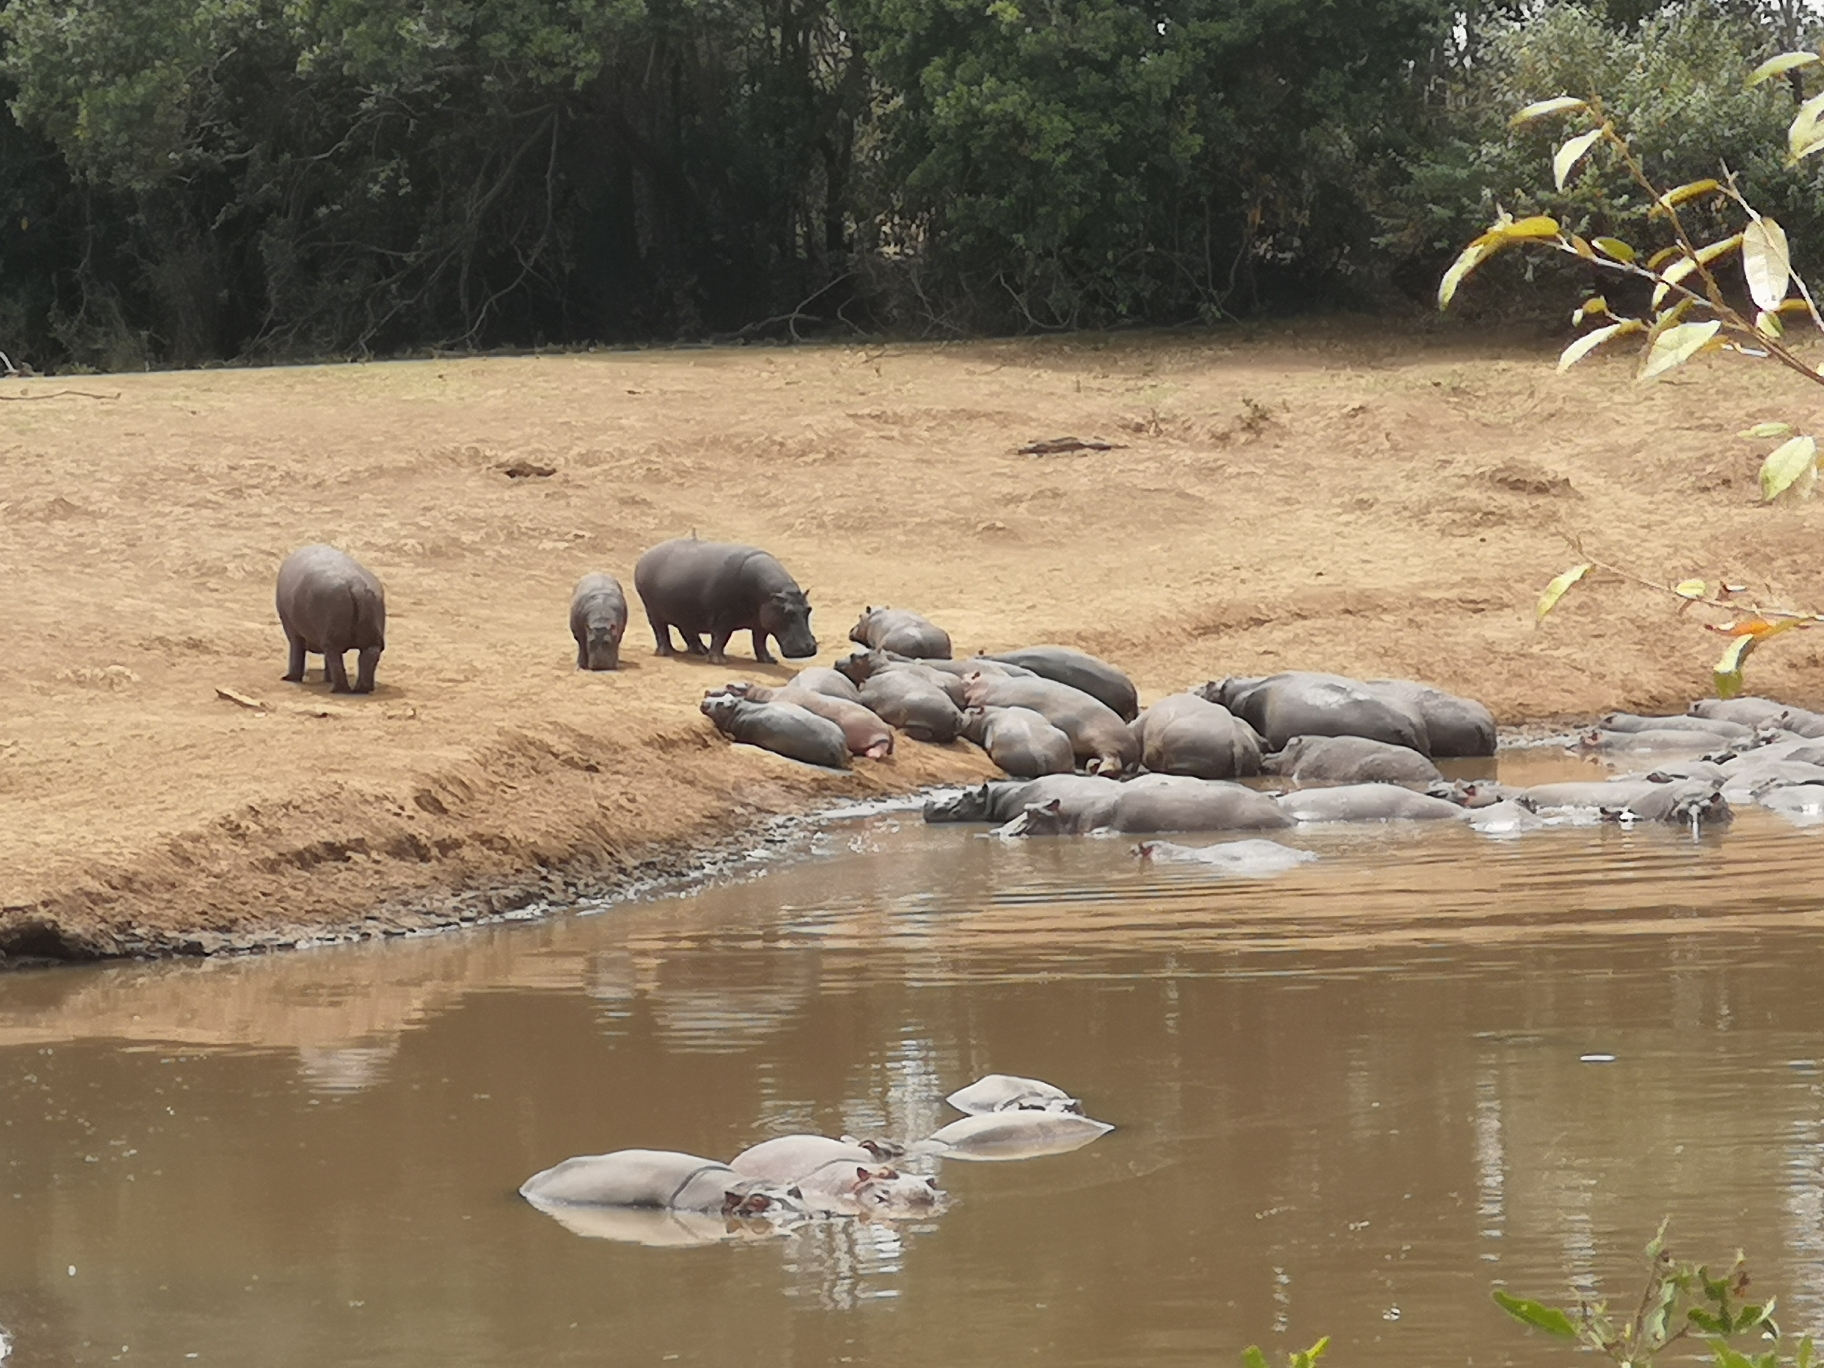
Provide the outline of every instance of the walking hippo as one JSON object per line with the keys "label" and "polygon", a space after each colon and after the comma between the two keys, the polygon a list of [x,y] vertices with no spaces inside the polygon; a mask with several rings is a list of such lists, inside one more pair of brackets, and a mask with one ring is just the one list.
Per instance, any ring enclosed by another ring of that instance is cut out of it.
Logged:
{"label": "walking hippo", "polygon": [[[306,652],[323,655],[325,676],[335,693],[372,693],[379,659],[385,648],[386,611],[383,588],[377,578],[345,552],[321,543],[297,549],[285,559],[278,572],[275,603],[290,652],[285,681],[304,682]],[[351,688],[345,669],[344,652],[357,651],[357,677]]]}
{"label": "walking hippo", "polygon": [[1129,726],[1141,750],[1141,762],[1148,771],[1207,779],[1227,779],[1253,776],[1261,772],[1260,738],[1248,724],[1235,717],[1227,708],[1189,692],[1165,697],[1148,708]]}
{"label": "walking hippo", "polygon": [[1340,676],[1303,672],[1288,672],[1263,678],[1231,678],[1206,684],[1192,691],[1211,701],[1221,703],[1256,729],[1271,749],[1280,750],[1294,736],[1360,736],[1410,748],[1429,758],[1431,752],[1423,715],[1413,706],[1397,703],[1372,693],[1361,682]]}
{"label": "walking hippo", "polygon": [[812,692],[856,703],[860,703],[860,691],[854,682],[830,667],[810,666],[799,670],[788,683],[788,687],[805,692]]}
{"label": "walking hippo", "polygon": [[1733,814],[1717,786],[1701,780],[1671,780],[1663,783],[1646,780],[1613,780],[1605,782],[1569,782],[1538,785],[1525,789],[1518,800],[1537,812],[1559,809],[1595,810],[1607,815],[1680,824],[1723,823],[1732,820]]}
{"label": "walking hippo", "polygon": [[792,702],[755,702],[729,694],[713,694],[703,698],[699,709],[726,735],[736,741],[751,744],[805,763],[832,768],[847,768],[849,749],[842,727]]}
{"label": "walking hippo", "polygon": [[1392,783],[1366,782],[1300,790],[1283,795],[1277,800],[1281,808],[1299,822],[1359,822],[1405,820],[1461,820],[1469,810],[1447,800],[1426,795]]}
{"label": "walking hippo", "polygon": [[1824,714],[1760,697],[1747,696],[1726,700],[1710,699],[1698,700],[1688,706],[1688,715],[1701,718],[1727,720],[1753,728],[1772,726],[1812,739],[1824,738]]}
{"label": "walking hippo", "polygon": [[1025,778],[1074,772],[1075,760],[1070,738],[1040,714],[1024,707],[967,708],[959,734],[984,748],[994,762],[1009,775]]}
{"label": "walking hippo", "polygon": [[1279,751],[1262,759],[1261,770],[1297,783],[1384,783],[1426,785],[1442,780],[1441,774],[1431,762],[1411,748],[1357,736],[1301,735],[1289,739]]}
{"label": "walking hippo", "polygon": [[1141,841],[1134,848],[1134,854],[1143,859],[1163,863],[1196,863],[1235,877],[1271,877],[1317,859],[1316,853],[1286,846],[1263,838],[1248,838],[1200,847],[1185,846],[1166,841]]}
{"label": "walking hippo", "polygon": [[1424,722],[1431,758],[1465,758],[1494,756],[1497,748],[1497,731],[1494,717],[1488,708],[1475,700],[1451,694],[1428,685],[1408,680],[1379,679],[1365,681],[1364,686],[1368,691],[1404,710],[1417,712]]}
{"label": "walking hippo", "polygon": [[1019,666],[1039,676],[1078,689],[1101,702],[1125,722],[1131,722],[1139,714],[1137,691],[1127,675],[1111,664],[1074,648],[1055,645],[1039,645],[1018,650],[986,654],[987,659]]}
{"label": "walking hippo", "polygon": [[918,613],[902,609],[867,607],[849,635],[850,640],[870,648],[886,650],[906,657],[949,659],[952,654],[951,640],[946,632]]}
{"label": "walking hippo", "polygon": [[869,676],[860,691],[860,702],[883,720],[903,730],[915,740],[944,743],[954,740],[962,725],[962,714],[948,693],[920,674],[900,668]]}
{"label": "walking hippo", "polygon": [[592,573],[582,577],[575,586],[570,608],[570,628],[578,648],[577,669],[603,671],[618,669],[620,647],[628,618],[628,610],[622,587],[617,579],[605,573]]}
{"label": "walking hippo", "polygon": [[604,1154],[573,1157],[532,1176],[518,1189],[521,1196],[536,1205],[577,1205],[644,1208],[715,1213],[732,1217],[808,1215],[807,1206],[784,1185],[738,1174],[728,1165],[680,1152],[631,1149]]}
{"label": "walking hippo", "polygon": [[738,1175],[792,1188],[809,1209],[815,1213],[884,1216],[929,1215],[943,1203],[944,1195],[930,1178],[900,1173],[861,1145],[817,1135],[801,1134],[776,1137],[751,1147],[735,1157],[728,1166]]}
{"label": "walking hippo", "polygon": [[811,609],[807,596],[776,558],[758,547],[676,538],[647,550],[635,565],[635,585],[653,629],[658,656],[674,655],[670,632],[676,626],[689,654],[705,654],[700,635],[708,633],[707,659],[712,663],[724,663],[727,641],[736,631],[751,630],[755,661],[772,664],[765,640],[773,636],[785,657],[813,657],[819,648],[809,626]]}
{"label": "walking hippo", "polygon": [[841,729],[850,755],[879,759],[892,754],[894,741],[891,727],[861,703],[797,688],[796,681],[782,688],[767,687],[744,681],[739,681],[706,693],[706,697],[726,694],[758,703],[790,703],[836,724]]}
{"label": "walking hippo", "polygon": [[964,706],[964,679],[955,673],[937,668],[929,662],[870,649],[856,652],[836,662],[835,669],[860,687],[873,678],[893,673],[909,676],[945,693],[959,710]]}
{"label": "walking hippo", "polygon": [[1117,781],[1105,777],[1073,774],[1059,774],[1026,781],[994,781],[928,800],[923,810],[926,823],[1005,823],[1020,813],[1028,802],[1042,803],[1055,798],[1065,799],[1076,805],[1094,802],[1113,803],[1121,787]]}
{"label": "walking hippo", "polygon": [[1088,762],[1091,772],[1118,775],[1138,767],[1141,748],[1120,716],[1096,698],[1072,686],[1043,677],[994,678],[974,674],[965,681],[965,700],[969,707],[1025,707],[1039,713],[1070,737],[1075,758]]}
{"label": "walking hippo", "polygon": [[1020,813],[996,831],[1005,837],[1077,834],[1100,830],[1129,834],[1285,828],[1294,821],[1271,797],[1237,783],[1166,775],[1146,775],[1118,785],[1116,793],[1103,800],[1101,795],[1088,795],[1088,802],[1065,795],[1027,802]]}
{"label": "walking hippo", "polygon": [[970,1115],[988,1114],[1005,1111],[1044,1111],[1082,1114],[1081,1103],[1063,1090],[1041,1080],[1002,1074],[990,1074],[949,1095],[946,1100],[953,1108]]}
{"label": "walking hippo", "polygon": [[1113,1130],[1114,1126],[1079,1115],[1047,1111],[1016,1110],[966,1116],[945,1126],[911,1147],[915,1152],[938,1154],[945,1158],[989,1161],[1012,1160],[1066,1153],[1084,1146]]}
{"label": "walking hippo", "polygon": [[1620,712],[1610,712],[1598,719],[1597,729],[1612,732],[1687,731],[1699,734],[1700,739],[1731,741],[1750,737],[1756,727],[1722,718],[1711,718],[1688,715],[1651,716]]}

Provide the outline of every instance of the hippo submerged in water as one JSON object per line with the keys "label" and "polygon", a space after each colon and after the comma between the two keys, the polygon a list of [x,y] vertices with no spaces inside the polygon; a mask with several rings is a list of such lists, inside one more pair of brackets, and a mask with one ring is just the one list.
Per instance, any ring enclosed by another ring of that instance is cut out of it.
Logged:
{"label": "hippo submerged in water", "polygon": [[680,1152],[631,1149],[604,1154],[573,1157],[530,1177],[519,1188],[520,1195],[536,1206],[593,1206],[639,1208],[706,1213],[735,1217],[809,1215],[806,1204],[784,1184],[740,1175],[729,1165]]}
{"label": "hippo submerged in water", "polygon": [[[658,656],[672,656],[671,629],[676,626],[690,655],[706,654],[711,663],[724,663],[726,643],[736,631],[751,631],[755,661],[773,663],[765,643],[769,636],[777,640],[782,654],[795,658],[814,656],[819,648],[809,626],[810,603],[798,584],[773,555],[751,546],[675,538],[652,548],[641,556],[635,568],[635,585],[653,629]],[[701,637],[706,632],[710,638],[706,653]]]}
{"label": "hippo submerged in water", "polygon": [[1008,1111],[1046,1111],[1082,1114],[1081,1102],[1062,1089],[1041,1080],[1002,1074],[990,1074],[951,1094],[945,1099],[951,1106],[966,1114],[977,1115]]}
{"label": "hippo submerged in water", "polygon": [[816,1135],[802,1134],[773,1138],[751,1147],[732,1159],[729,1168],[743,1177],[789,1187],[811,1211],[826,1214],[889,1216],[929,1215],[941,1206],[945,1196],[929,1178],[899,1173],[894,1167],[880,1163],[874,1151],[858,1144]]}
{"label": "hippo submerged in water", "polygon": [[[325,676],[336,693],[371,693],[374,687],[377,664],[385,648],[386,614],[384,592],[377,578],[344,551],[317,543],[292,552],[281,565],[277,578],[275,605],[290,649],[286,682],[304,682],[306,652],[323,655]],[[358,652],[357,675],[352,687],[345,672],[344,652]]]}
{"label": "hippo submerged in water", "polygon": [[1270,796],[1236,783],[1163,775],[1145,775],[1127,782],[1111,784],[1109,790],[1068,792],[1024,803],[1022,810],[995,833],[1006,837],[1085,833],[1100,830],[1131,834],[1284,828],[1294,821]]}

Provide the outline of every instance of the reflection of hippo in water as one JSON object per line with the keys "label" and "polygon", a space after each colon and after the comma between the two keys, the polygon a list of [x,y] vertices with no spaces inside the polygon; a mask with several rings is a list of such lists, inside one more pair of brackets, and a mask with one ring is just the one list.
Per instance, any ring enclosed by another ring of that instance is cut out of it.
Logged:
{"label": "reflection of hippo in water", "polygon": [[958,1110],[971,1115],[987,1114],[1005,1111],[1037,1110],[1081,1114],[1081,1103],[1062,1089],[1041,1080],[1002,1074],[990,1074],[947,1096],[946,1101]]}
{"label": "reflection of hippo in water", "polygon": [[1081,799],[1063,795],[1025,804],[1022,811],[996,832],[1004,836],[1079,834],[1102,829],[1125,834],[1261,829],[1290,826],[1293,820],[1267,795],[1232,782],[1163,775],[1146,775],[1115,786],[1112,794],[1091,794]]}
{"label": "reflection of hippo in water", "polygon": [[1326,822],[1358,822],[1404,820],[1456,820],[1465,817],[1467,809],[1444,799],[1421,794],[1395,784],[1374,782],[1299,790],[1282,796],[1277,800],[1281,808],[1301,823]]}
{"label": "reflection of hippo in water", "polygon": [[913,1147],[917,1152],[938,1154],[945,1158],[992,1161],[1021,1159],[1068,1152],[1080,1148],[1115,1128],[1111,1125],[1079,1115],[1047,1111],[1016,1110],[966,1116],[941,1128]]}
{"label": "reflection of hippo in water", "polygon": [[1352,784],[1363,783],[1430,784],[1443,777],[1432,763],[1412,749],[1362,737],[1301,735],[1291,738],[1278,752],[1263,759],[1261,770],[1300,783],[1318,782]]}
{"label": "reflection of hippo in water", "polygon": [[1054,645],[1040,645],[1013,651],[990,654],[988,659],[1018,666],[1046,679],[1078,689],[1101,702],[1125,722],[1132,722],[1139,714],[1137,690],[1126,674],[1111,664],[1073,648]]}
{"label": "reflection of hippo in water", "polygon": [[735,1217],[807,1215],[805,1204],[784,1185],[738,1174],[729,1165],[679,1152],[631,1149],[605,1154],[573,1157],[530,1177],[519,1189],[520,1195],[538,1206],[562,1205],[643,1208],[706,1213]]}
{"label": "reflection of hippo in water", "polygon": [[728,1167],[741,1176],[788,1186],[815,1212],[893,1216],[930,1214],[942,1203],[943,1195],[929,1178],[900,1174],[895,1168],[880,1163],[872,1150],[857,1144],[816,1135],[802,1134],[778,1137],[756,1144],[735,1157]]}
{"label": "reflection of hippo in water", "polygon": [[946,632],[918,613],[902,609],[868,607],[849,634],[850,640],[867,647],[881,649],[916,658],[949,658],[952,653],[951,639]]}
{"label": "reflection of hippo in water", "polygon": [[1069,736],[1054,726],[1041,714],[1020,706],[966,709],[959,734],[983,747],[998,766],[1011,775],[1026,777],[1075,772],[1073,748]]}
{"label": "reflection of hippo in water", "polygon": [[1254,727],[1272,749],[1279,750],[1294,736],[1359,736],[1410,748],[1426,756],[1432,754],[1423,714],[1417,706],[1380,696],[1358,681],[1341,676],[1304,672],[1288,672],[1263,678],[1231,678],[1201,686],[1193,692],[1221,704]]}
{"label": "reflection of hippo in water", "polygon": [[1260,739],[1249,724],[1234,716],[1227,708],[1190,692],[1165,697],[1148,708],[1129,725],[1141,749],[1142,764],[1151,772],[1211,779],[1226,779],[1253,776],[1261,771]]}

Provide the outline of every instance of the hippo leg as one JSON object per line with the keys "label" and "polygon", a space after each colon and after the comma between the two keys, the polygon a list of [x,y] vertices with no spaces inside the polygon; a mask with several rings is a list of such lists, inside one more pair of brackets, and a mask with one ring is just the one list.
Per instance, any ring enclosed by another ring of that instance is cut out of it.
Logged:
{"label": "hippo leg", "polygon": [[345,668],[343,652],[334,650],[326,650],[324,654],[325,670],[325,677],[330,681],[332,693],[352,693]]}
{"label": "hippo leg", "polygon": [[712,630],[707,657],[708,661],[713,664],[719,664],[726,663],[726,645],[733,632],[722,630]]}
{"label": "hippo leg", "polygon": [[288,670],[282,678],[286,682],[303,682],[305,673],[306,644],[303,638],[294,634],[287,632],[289,651]]}
{"label": "hippo leg", "polygon": [[373,692],[377,665],[382,652],[379,648],[370,647],[359,650],[357,674],[353,692],[360,694],[367,694]]}
{"label": "hippo leg", "polygon": [[588,668],[587,650],[583,643],[579,641],[578,646],[576,669],[583,670]]}
{"label": "hippo leg", "polygon": [[709,655],[700,636],[694,632],[684,632],[680,628],[680,634],[685,640],[688,653],[694,656],[704,656]]}
{"label": "hippo leg", "polygon": [[[655,655],[662,657],[670,656],[674,654],[672,645],[670,623],[654,620],[653,625],[656,646]],[[579,648],[579,668],[583,668],[583,662]]]}
{"label": "hippo leg", "polygon": [[754,659],[759,663],[775,663],[775,658],[768,653],[766,646],[767,632],[761,628],[753,628],[752,633]]}

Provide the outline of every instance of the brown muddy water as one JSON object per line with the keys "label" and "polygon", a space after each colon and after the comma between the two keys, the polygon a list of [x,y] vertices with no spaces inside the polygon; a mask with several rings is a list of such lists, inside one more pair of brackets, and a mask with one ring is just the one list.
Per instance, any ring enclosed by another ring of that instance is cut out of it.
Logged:
{"label": "brown muddy water", "polygon": [[[1824,835],[1750,809],[1724,834],[1572,827],[1497,841],[1457,827],[1305,829],[1285,838],[1322,858],[1273,880],[1245,881],[1134,859],[1127,839],[997,841],[900,812],[829,820],[737,881],[542,923],[260,959],[67,969],[0,977],[0,1314],[19,1365],[879,1364],[1233,1365],[1245,1344],[1298,1348],[1328,1333],[1336,1364],[1561,1363],[1567,1355],[1505,1321],[1488,1291],[1633,1293],[1635,1252],[1667,1213],[1682,1252],[1724,1260],[1743,1245],[1789,1330],[1824,1328]],[[951,1118],[942,1095],[992,1069],[1065,1085],[1118,1130],[1077,1153],[1014,1163],[942,1165],[952,1208],[913,1225],[824,1221],[773,1240],[663,1249],[579,1237],[514,1196],[524,1177],[568,1155],[650,1145],[724,1157],[765,1136],[802,1129],[915,1137]]]}

